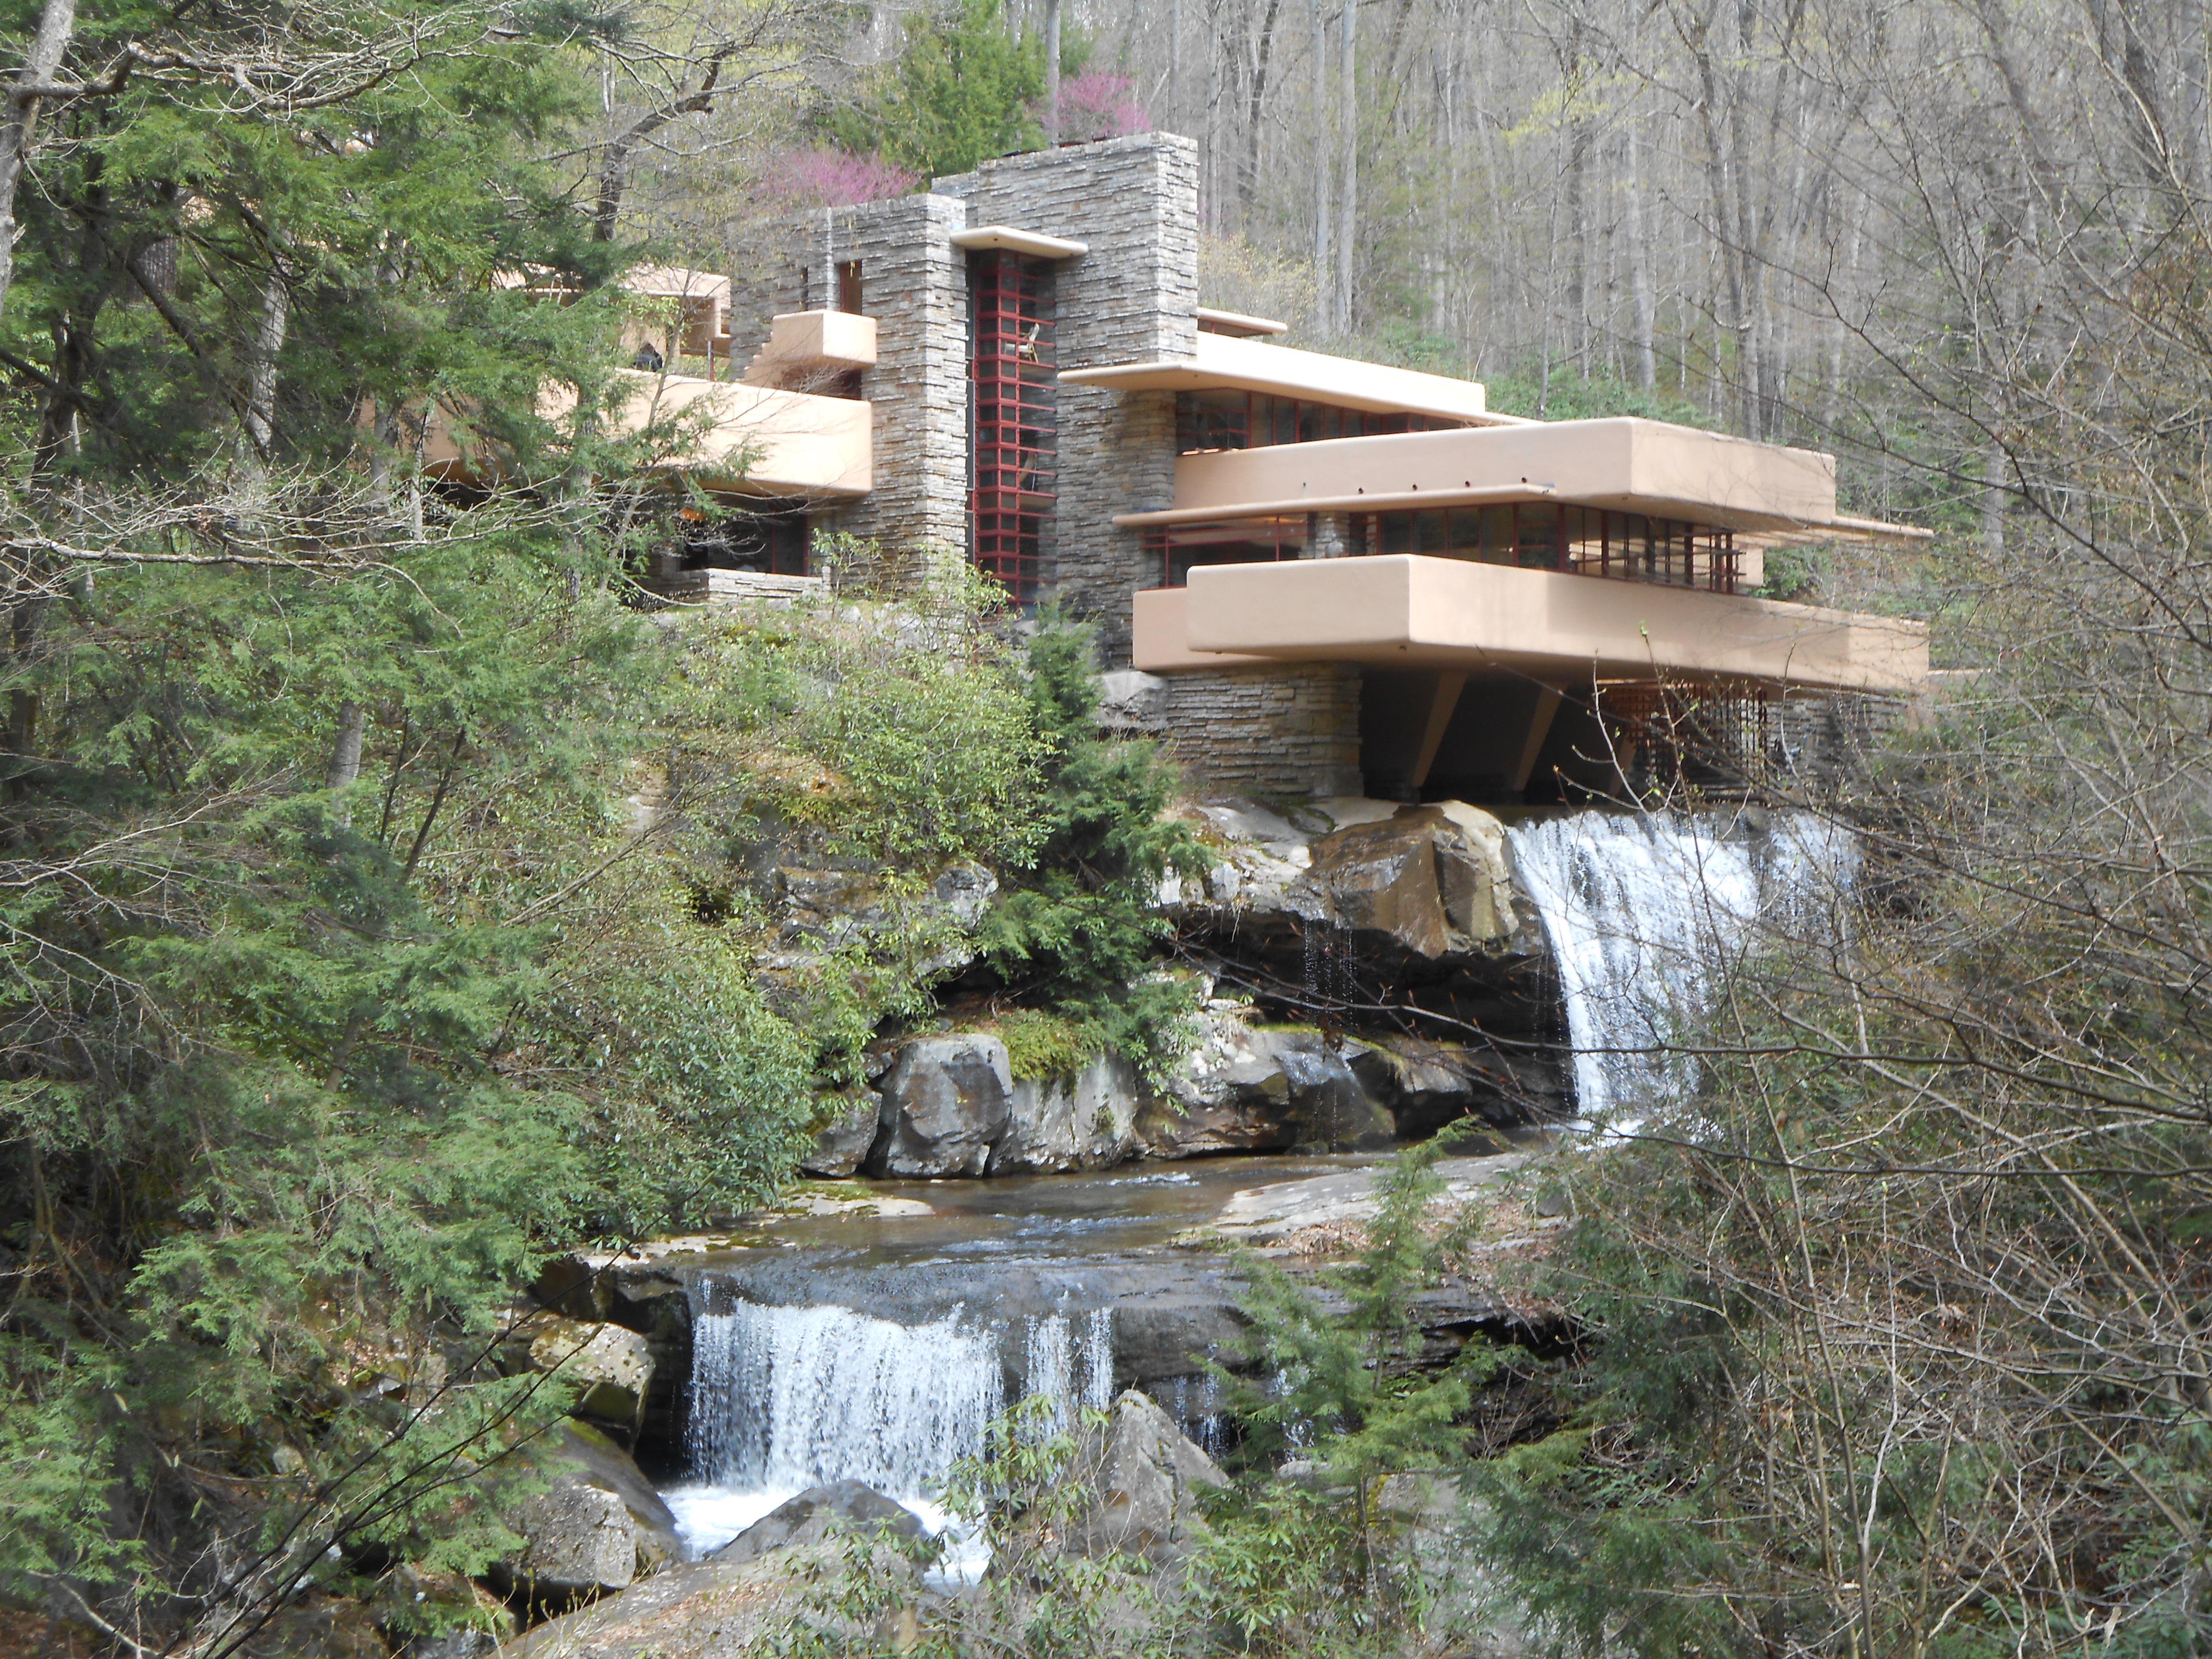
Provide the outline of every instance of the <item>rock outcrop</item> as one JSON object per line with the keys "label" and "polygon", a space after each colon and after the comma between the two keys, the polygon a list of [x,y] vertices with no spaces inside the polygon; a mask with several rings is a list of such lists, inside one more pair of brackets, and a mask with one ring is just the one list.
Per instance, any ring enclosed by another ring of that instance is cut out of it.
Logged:
{"label": "rock outcrop", "polygon": [[489,1577],[501,1595],[556,1610],[616,1591],[680,1559],[684,1551],[672,1515],[629,1455],[586,1425],[568,1422],[514,1455],[520,1468],[550,1482],[501,1516],[526,1541],[516,1556],[495,1564]]}
{"label": "rock outcrop", "polygon": [[1139,1154],[1143,1146],[1135,1128],[1139,1103],[1138,1079],[1131,1064],[1116,1054],[1092,1059],[1073,1079],[1017,1079],[1012,1085],[1008,1118],[988,1165],[990,1175],[1041,1173],[1107,1167]]}
{"label": "rock outcrop", "polygon": [[1457,801],[1416,806],[1353,799],[1322,802],[1299,815],[1303,821],[1317,816],[1333,827],[1313,831],[1250,804],[1210,805],[1194,809],[1221,853],[1200,895],[1176,889],[1172,902],[1243,948],[1279,954],[1302,949],[1313,929],[1343,932],[1352,947],[1383,969],[1505,955],[1540,946],[1516,901],[1504,826],[1492,814]]}
{"label": "rock outcrop", "polygon": [[1257,1027],[1243,1006],[1224,1002],[1208,1006],[1199,1041],[1159,1096],[1146,1103],[1137,1128],[1152,1156],[1172,1158],[1284,1151],[1302,1146],[1334,1150],[1376,1149],[1392,1145],[1395,1129],[1389,1113],[1366,1089],[1352,1062],[1364,1048],[1310,1029]]}
{"label": "rock outcrop", "polygon": [[808,1489],[792,1498],[708,1555],[708,1559],[731,1563],[749,1561],[775,1551],[821,1543],[836,1534],[866,1533],[893,1534],[908,1539],[920,1537],[924,1530],[922,1521],[911,1511],[860,1481],[848,1479]]}
{"label": "rock outcrop", "polygon": [[866,1158],[877,1139],[882,1101],[873,1092],[857,1091],[833,1097],[831,1115],[817,1133],[813,1148],[801,1159],[800,1169],[804,1174],[826,1178],[842,1178],[854,1175]]}
{"label": "rock outcrop", "polygon": [[1227,1479],[1203,1450],[1181,1432],[1173,1419],[1148,1395],[1129,1389],[1115,1401],[1088,1483],[1093,1495],[1069,1530],[1068,1545],[1072,1552],[1094,1556],[1117,1552],[1164,1565],[1180,1559],[1206,1531],[1195,1494],[1200,1487],[1226,1487]]}
{"label": "rock outcrop", "polygon": [[[767,1651],[767,1641],[796,1616],[851,1639],[863,1632],[814,1609],[823,1580],[842,1566],[842,1553],[832,1545],[786,1549],[749,1561],[707,1560],[676,1566],[622,1594],[537,1626],[503,1650],[512,1659],[744,1659]],[[914,1577],[912,1567],[885,1551],[877,1566],[882,1575]]]}
{"label": "rock outcrop", "polygon": [[867,1173],[878,1176],[980,1176],[986,1171],[993,1149],[1009,1120],[1013,1085],[1006,1048],[997,1037],[965,1034],[913,1039],[902,1047],[883,1081],[878,1134],[866,1162]]}
{"label": "rock outcrop", "polygon": [[647,1338],[620,1325],[538,1315],[520,1326],[506,1354],[508,1370],[555,1373],[580,1389],[572,1408],[576,1414],[634,1432],[652,1384],[655,1364]]}

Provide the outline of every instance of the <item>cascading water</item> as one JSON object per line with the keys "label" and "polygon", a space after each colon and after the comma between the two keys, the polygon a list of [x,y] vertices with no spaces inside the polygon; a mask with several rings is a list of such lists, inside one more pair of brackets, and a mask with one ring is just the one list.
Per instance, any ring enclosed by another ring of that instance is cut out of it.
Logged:
{"label": "cascading water", "polygon": [[1569,1027],[1579,1114],[1586,1122],[1620,1132],[1633,1128],[1644,1113],[1684,1101],[1697,1084],[1696,1060],[1681,1049],[1704,1028],[1729,967],[1758,939],[1832,937],[1858,869],[1858,847],[1850,831],[1810,813],[1773,814],[1764,834],[1753,835],[1729,817],[1584,812],[1523,823],[1509,832],[1518,883],[1539,912],[1556,966]]}
{"label": "cascading water", "polygon": [[1008,1402],[1006,1354],[1019,1336],[1017,1395],[1042,1395],[1052,1402],[1051,1426],[1066,1426],[1079,1407],[1109,1405],[1113,1392],[1112,1310],[1030,1317],[1018,1331],[993,1330],[956,1314],[910,1327],[833,1304],[766,1305],[736,1299],[725,1310],[696,1315],[687,1440],[694,1481],[665,1494],[692,1549],[709,1550],[802,1489],[844,1479],[858,1480],[916,1510],[934,1528],[944,1518],[933,1498],[952,1465],[983,1451],[987,1426]]}

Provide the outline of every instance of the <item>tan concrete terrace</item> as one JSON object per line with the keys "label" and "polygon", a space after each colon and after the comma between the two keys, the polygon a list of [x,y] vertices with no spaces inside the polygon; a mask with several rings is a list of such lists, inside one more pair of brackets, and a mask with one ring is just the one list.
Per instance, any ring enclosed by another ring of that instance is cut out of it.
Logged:
{"label": "tan concrete terrace", "polygon": [[1826,690],[1905,692],[1924,684],[1929,671],[1926,624],[1682,588],[1443,558],[1383,556],[1197,568],[1186,587],[1142,591],[1135,596],[1132,659],[1138,669],[1165,673],[1262,663],[1313,662],[1468,672],[1508,671],[1563,688],[1601,679],[1689,678]]}
{"label": "tan concrete terrace", "polygon": [[1492,502],[1510,499],[1546,500],[1747,532],[1918,537],[1925,532],[1838,514],[1832,456],[1636,418],[1610,418],[1352,438],[1182,455],[1177,460],[1172,507],[1118,515],[1115,523],[1140,528],[1311,511],[1374,512]]}
{"label": "tan concrete terrace", "polygon": [[[654,471],[686,477],[707,489],[759,497],[813,500],[851,499],[866,495],[872,487],[872,406],[867,401],[647,371],[617,371],[622,395],[606,420],[610,436],[635,437],[658,423],[684,437],[684,446],[654,465]],[[424,462],[434,475],[478,481],[483,474],[479,464],[457,444],[447,411],[440,410],[426,437]],[[568,386],[548,385],[541,392],[537,413],[546,421],[561,421],[574,409],[575,393]]]}

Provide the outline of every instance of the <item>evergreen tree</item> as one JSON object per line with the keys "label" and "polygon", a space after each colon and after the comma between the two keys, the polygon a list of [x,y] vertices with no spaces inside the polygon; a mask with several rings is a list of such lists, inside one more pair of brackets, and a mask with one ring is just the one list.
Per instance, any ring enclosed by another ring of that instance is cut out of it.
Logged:
{"label": "evergreen tree", "polygon": [[1030,106],[1044,90],[1042,51],[1036,40],[1016,38],[1006,25],[1001,0],[952,0],[952,3],[909,18],[902,51],[865,88],[858,106],[835,117],[831,129],[842,144],[856,152],[880,151],[887,160],[926,179],[969,171],[982,161],[1038,144],[1043,135]]}
{"label": "evergreen tree", "polygon": [[1196,878],[1207,868],[1204,848],[1188,826],[1166,815],[1176,786],[1174,769],[1152,744],[1102,738],[1096,725],[1100,689],[1090,629],[1051,612],[1031,644],[1029,654],[1030,715],[1045,754],[1036,806],[1042,824],[1037,851],[1004,874],[1007,889],[985,921],[979,939],[990,962],[1019,995],[1048,999],[1091,1045],[1115,1048],[1145,1065],[1155,1065],[1182,1048],[1179,1021],[1190,1007],[1187,987],[1152,973],[1153,951],[1173,928],[1157,902],[1162,881],[1173,871]]}

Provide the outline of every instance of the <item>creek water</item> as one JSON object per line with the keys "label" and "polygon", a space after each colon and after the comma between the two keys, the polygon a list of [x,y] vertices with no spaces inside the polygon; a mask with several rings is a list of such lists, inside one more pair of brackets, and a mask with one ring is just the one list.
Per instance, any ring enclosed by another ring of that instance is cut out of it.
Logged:
{"label": "creek water", "polygon": [[[883,1203],[881,1212],[771,1218],[715,1253],[683,1263],[694,1332],[684,1437],[687,1468],[664,1493],[695,1553],[712,1549],[805,1487],[848,1477],[867,1482],[942,1528],[947,1474],[982,1449],[987,1425],[1012,1401],[1041,1396],[1054,1422],[1134,1386],[1158,1399],[1200,1443],[1218,1443],[1220,1425],[1206,1359],[1237,1337],[1238,1284],[1226,1258],[1170,1245],[1176,1235],[1211,1219],[1241,1189],[1355,1169],[1375,1157],[1241,1157],[1053,1176],[849,1183],[842,1189]],[[1698,1079],[1694,1048],[1733,963],[1761,944],[1834,938],[1859,868],[1856,842],[1808,813],[1746,818],[1582,812],[1525,819],[1509,831],[1517,883],[1539,915],[1554,963],[1571,1045],[1577,1109],[1584,1123],[1617,1133],[1690,1101]],[[1334,935],[1310,947],[1308,981],[1325,984],[1348,958],[1347,940]],[[956,1539],[949,1571],[966,1577],[981,1561]]]}
{"label": "creek water", "polygon": [[[805,1487],[847,1478],[862,1480],[915,1510],[933,1530],[945,1525],[944,1481],[956,1462],[980,1453],[987,1425],[1012,1401],[1036,1396],[1048,1401],[1047,1427],[1064,1424],[1079,1407],[1107,1406],[1122,1387],[1140,1387],[1163,1401],[1200,1443],[1219,1441],[1213,1386],[1199,1359],[1235,1335],[1236,1279],[1218,1256],[1170,1247],[1175,1235],[1212,1218],[1238,1190],[1372,1164],[1373,1156],[1238,1158],[1022,1178],[849,1183],[891,1213],[798,1216],[772,1221],[681,1268],[692,1303],[692,1367],[685,1401],[684,1472],[662,1492],[691,1551],[710,1551]],[[948,1568],[957,1577],[979,1564],[955,1536]]]}

